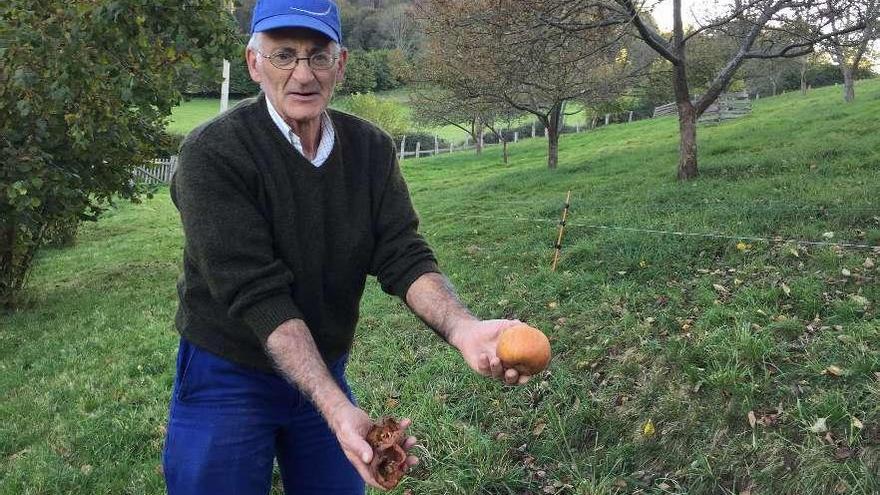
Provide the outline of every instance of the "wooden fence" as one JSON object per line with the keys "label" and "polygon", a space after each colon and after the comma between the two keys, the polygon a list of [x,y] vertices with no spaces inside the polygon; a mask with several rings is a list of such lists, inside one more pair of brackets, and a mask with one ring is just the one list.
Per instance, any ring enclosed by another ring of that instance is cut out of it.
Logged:
{"label": "wooden fence", "polygon": [[133,178],[136,182],[140,182],[152,185],[157,184],[165,184],[170,183],[172,177],[177,166],[177,157],[176,155],[166,159],[158,159],[153,161],[153,166],[143,167],[136,167],[133,174]]}
{"label": "wooden fence", "polygon": [[[707,109],[700,118],[698,122],[705,123],[719,123],[724,121],[738,118],[751,113],[751,102],[747,92],[738,92],[736,93],[725,93],[719,96],[717,100],[711,105]],[[674,102],[655,107],[653,117],[655,118],[672,115],[678,115],[677,103]]]}

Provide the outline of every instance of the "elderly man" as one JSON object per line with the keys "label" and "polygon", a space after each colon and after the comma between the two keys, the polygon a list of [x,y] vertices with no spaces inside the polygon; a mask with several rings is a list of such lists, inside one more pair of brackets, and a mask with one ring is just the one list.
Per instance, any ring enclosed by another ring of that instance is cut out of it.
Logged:
{"label": "elderly man", "polygon": [[[480,321],[467,311],[439,271],[432,251],[417,231],[418,221],[397,163],[391,138],[368,122],[327,108],[335,86],[343,78],[348,54],[341,45],[338,9],[331,0],[267,0],[256,3],[246,57],[251,77],[261,85],[262,93],[194,130],[183,143],[171,193],[181,217],[185,235],[183,273],[178,283],[179,305],[175,324],[181,336],[163,462],[169,494],[256,494],[269,492],[274,460],[278,462],[286,494],[355,494],[364,492],[364,482],[377,486],[367,467],[373,455],[365,436],[373,422],[357,405],[343,375],[367,275],[376,275],[384,292],[401,297],[415,314],[460,352],[473,371],[516,385],[529,378],[502,366],[494,351],[501,331],[515,322],[504,320]],[[403,447],[411,448],[416,439],[410,436]]]}

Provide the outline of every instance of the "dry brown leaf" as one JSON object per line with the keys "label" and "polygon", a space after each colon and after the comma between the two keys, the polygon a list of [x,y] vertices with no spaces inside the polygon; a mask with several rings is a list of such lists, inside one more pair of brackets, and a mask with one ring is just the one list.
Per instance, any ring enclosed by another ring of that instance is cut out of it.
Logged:
{"label": "dry brown leaf", "polygon": [[851,275],[851,271],[845,268],[841,270],[841,274],[846,277],[850,277]]}
{"label": "dry brown leaf", "polygon": [[791,288],[784,283],[781,283],[781,287],[786,296],[790,296],[791,292]]}
{"label": "dry brown leaf", "polygon": [[851,418],[851,422],[852,426],[860,430],[864,428],[864,424],[857,417],[853,416]]}
{"label": "dry brown leaf", "polygon": [[748,421],[751,428],[754,429],[756,426],[757,420],[754,411],[750,410],[747,415]]}
{"label": "dry brown leaf", "polygon": [[868,259],[867,257],[863,265],[865,269],[872,269],[875,267],[875,263],[873,259],[869,257]]}
{"label": "dry brown leaf", "polygon": [[828,374],[838,377],[843,376],[844,372],[841,368],[835,365],[829,365],[824,371]]}
{"label": "dry brown leaf", "polygon": [[532,433],[535,437],[540,436],[545,429],[547,425],[543,422],[538,422],[535,426],[532,431]]}
{"label": "dry brown leaf", "polygon": [[713,288],[718,292],[722,294],[726,294],[729,292],[728,289],[723,286],[719,284],[713,284]]}

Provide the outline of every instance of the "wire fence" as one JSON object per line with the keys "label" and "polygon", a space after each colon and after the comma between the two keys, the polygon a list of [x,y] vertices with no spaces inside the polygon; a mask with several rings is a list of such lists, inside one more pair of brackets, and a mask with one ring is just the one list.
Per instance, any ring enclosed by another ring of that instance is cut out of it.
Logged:
{"label": "wire fence", "polygon": [[[851,242],[836,242],[828,240],[792,239],[781,236],[768,237],[750,234],[735,234],[715,232],[691,232],[680,230],[612,225],[585,223],[567,220],[564,226],[601,230],[656,235],[673,236],[689,238],[704,238],[737,241],[763,242],[769,244],[788,244],[809,247],[828,247],[840,249],[867,250],[880,254],[880,245]],[[501,216],[477,214],[440,213],[437,216],[453,218],[458,221],[479,220],[489,220],[495,222],[524,222],[551,225],[558,225],[560,220],[522,216]]]}

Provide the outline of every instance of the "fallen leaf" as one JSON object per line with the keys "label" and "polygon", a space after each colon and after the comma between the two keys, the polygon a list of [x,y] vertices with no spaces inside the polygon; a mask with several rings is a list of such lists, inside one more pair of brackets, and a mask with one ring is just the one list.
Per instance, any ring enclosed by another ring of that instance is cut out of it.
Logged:
{"label": "fallen leaf", "polygon": [[93,468],[90,464],[86,464],[82,466],[80,470],[82,474],[87,475],[88,475],[92,472]]}
{"label": "fallen leaf", "polygon": [[532,434],[537,437],[541,435],[541,433],[545,430],[546,426],[546,424],[542,422],[538,422],[534,428],[533,427]]}
{"label": "fallen leaf", "polygon": [[757,420],[754,411],[750,410],[747,415],[749,424],[753,430],[756,426]]}
{"label": "fallen leaf", "polygon": [[830,232],[830,231],[822,234],[822,237],[826,239],[832,239],[834,236],[834,232]]}
{"label": "fallen leaf", "polygon": [[846,277],[850,277],[851,275],[851,271],[845,268],[841,270],[841,274]]}
{"label": "fallen leaf", "polygon": [[745,250],[749,249],[750,245],[741,241],[739,242],[738,242],[736,246],[737,250],[742,251],[747,251]]}
{"label": "fallen leaf", "polygon": [[791,288],[784,283],[781,283],[781,287],[786,296],[790,296],[791,292]]}
{"label": "fallen leaf", "polygon": [[650,418],[642,427],[642,432],[643,436],[648,437],[653,437],[656,433],[656,429],[653,422]]}
{"label": "fallen leaf", "polygon": [[558,303],[556,301],[552,301],[548,303],[548,308],[552,309],[556,309],[558,307]]}
{"label": "fallen leaf", "polygon": [[790,248],[789,251],[789,253],[795,257],[798,257],[799,259],[799,252],[794,248]]}
{"label": "fallen leaf", "polygon": [[713,288],[718,292],[722,294],[727,294],[728,292],[728,290],[723,286],[719,284],[713,284]]}
{"label": "fallen leaf", "polygon": [[859,295],[850,295],[850,299],[857,304],[861,306],[866,306],[870,303],[866,297]]}
{"label": "fallen leaf", "polygon": [[648,265],[647,261],[643,260],[642,259],[639,263],[639,266],[642,268],[646,268]]}
{"label": "fallen leaf", "polygon": [[854,450],[850,448],[845,446],[841,446],[836,449],[834,455],[835,459],[839,461],[844,461],[850,458],[855,454]]}
{"label": "fallen leaf", "polygon": [[841,368],[835,365],[831,365],[824,369],[825,374],[826,373],[837,377],[843,376],[844,372]]}
{"label": "fallen leaf", "polygon": [[812,426],[808,428],[810,432],[817,433],[822,433],[827,431],[827,417],[821,417],[816,420]]}
{"label": "fallen leaf", "polygon": [[860,430],[864,428],[864,424],[857,417],[853,416],[851,418],[851,425],[856,428]]}
{"label": "fallen leaf", "polygon": [[398,399],[392,398],[388,398],[385,403],[385,408],[388,409],[394,409],[398,407],[400,403]]}
{"label": "fallen leaf", "polygon": [[866,259],[863,265],[865,269],[872,269],[875,267],[875,263],[872,258],[866,258]]}
{"label": "fallen leaf", "polygon": [[848,484],[844,481],[839,481],[835,486],[834,491],[838,494],[844,494],[848,492],[850,488]]}

